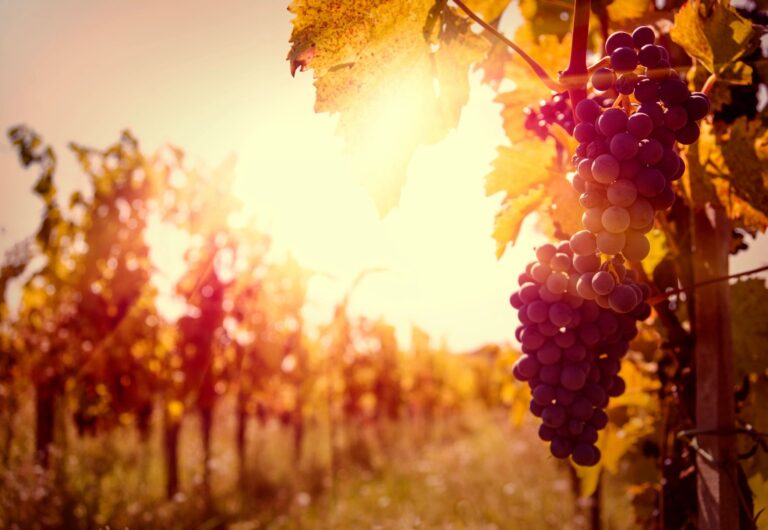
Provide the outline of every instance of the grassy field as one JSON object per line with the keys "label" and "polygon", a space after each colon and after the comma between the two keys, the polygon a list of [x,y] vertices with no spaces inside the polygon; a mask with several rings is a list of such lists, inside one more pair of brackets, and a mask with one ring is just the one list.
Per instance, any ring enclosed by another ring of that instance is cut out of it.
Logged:
{"label": "grassy field", "polygon": [[[164,473],[159,432],[156,424],[149,439],[143,442],[128,428],[94,439],[80,439],[69,431],[53,473],[43,473],[20,457],[27,441],[22,432],[14,464],[3,470],[0,497],[0,528],[96,528],[295,529],[578,529],[587,526],[583,514],[576,506],[569,469],[549,456],[545,445],[536,439],[533,425],[511,428],[504,410],[492,411],[479,407],[426,423],[407,420],[385,426],[347,426],[337,431],[332,474],[329,465],[328,430],[319,426],[309,427],[300,463],[295,461],[289,432],[277,422],[249,424],[246,482],[238,485],[233,422],[224,407],[218,415],[213,444],[212,475],[213,509],[206,511],[201,496],[202,452],[194,416],[185,421],[181,441],[183,491],[170,501],[163,500]],[[624,486],[609,479],[604,490],[603,516],[606,529],[631,529],[632,513]]]}

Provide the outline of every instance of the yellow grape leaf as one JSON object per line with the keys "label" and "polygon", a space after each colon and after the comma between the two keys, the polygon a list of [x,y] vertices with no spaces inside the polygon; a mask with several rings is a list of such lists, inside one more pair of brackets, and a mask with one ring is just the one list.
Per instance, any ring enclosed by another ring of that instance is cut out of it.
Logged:
{"label": "yellow grape leaf", "polygon": [[735,359],[736,377],[737,382],[746,374],[764,372],[768,366],[768,353],[764,347],[768,342],[768,319],[760,318],[768,304],[768,290],[763,279],[746,279],[738,282],[730,286],[731,313],[733,349]]}
{"label": "yellow grape leaf", "polygon": [[[317,1],[294,0],[288,8],[294,15],[291,39],[292,47],[288,55],[292,70],[314,69],[316,92],[315,112],[339,113],[338,133],[344,138],[362,168],[363,182],[382,215],[397,204],[408,164],[417,146],[438,141],[452,128],[457,125],[461,109],[469,97],[468,73],[470,65],[482,59],[490,46],[485,39],[471,31],[469,23],[452,8],[445,6],[438,10],[439,24],[435,19],[434,0],[368,0],[361,2],[350,0]],[[440,37],[434,42],[426,42],[437,31]],[[434,28],[429,28],[428,20],[434,22]]]}
{"label": "yellow grape leaf", "polygon": [[520,11],[527,24],[523,24],[535,35],[552,35],[562,39],[571,29],[571,22],[570,18],[572,9],[572,5],[566,0],[520,0],[519,5]]}
{"label": "yellow grape leaf", "polygon": [[686,2],[675,15],[671,36],[673,41],[682,47],[688,54],[697,59],[712,73],[719,73],[732,62],[739,58],[751,49],[750,44],[754,36],[751,22],[737,13],[735,9],[721,2]]}
{"label": "yellow grape leaf", "polygon": [[486,192],[489,196],[502,191],[510,197],[514,197],[528,193],[533,188],[544,184],[552,178],[552,172],[549,167],[548,161],[552,158],[553,147],[551,143],[534,140],[515,142],[512,146],[502,146],[498,148],[498,154],[493,163],[493,170],[486,177]]}
{"label": "yellow grape leaf", "polygon": [[539,187],[526,194],[512,198],[508,198],[503,204],[500,212],[497,213],[493,232],[493,236],[497,243],[497,258],[501,257],[509,243],[514,244],[519,234],[522,223],[526,216],[537,209],[543,200],[545,195],[544,189]]}
{"label": "yellow grape leaf", "polygon": [[554,172],[553,176],[548,182],[546,186],[548,201],[546,208],[547,215],[540,218],[545,221],[547,225],[545,229],[555,239],[567,239],[574,233],[582,229],[581,218],[583,210],[579,203],[579,194],[573,187],[563,172]]}
{"label": "yellow grape leaf", "polygon": [[610,21],[614,23],[611,27],[615,25],[644,18],[654,8],[653,3],[642,0],[614,0],[608,4],[606,8]]}
{"label": "yellow grape leaf", "polygon": [[511,0],[465,0],[465,4],[474,12],[489,23],[499,18],[509,4]]}

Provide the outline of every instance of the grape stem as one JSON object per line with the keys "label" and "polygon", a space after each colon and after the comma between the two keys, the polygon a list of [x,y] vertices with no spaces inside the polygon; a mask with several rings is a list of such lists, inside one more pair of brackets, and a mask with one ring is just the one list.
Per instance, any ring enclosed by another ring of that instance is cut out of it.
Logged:
{"label": "grape stem", "polygon": [[611,65],[611,61],[610,56],[605,56],[595,63],[593,65],[589,66],[587,70],[588,74],[592,74],[593,73],[600,68]]}
{"label": "grape stem", "polygon": [[461,0],[452,0],[464,13],[490,33],[516,52],[528,65],[543,83],[551,90],[555,92],[564,92],[568,87],[552,79],[540,64],[536,60],[531,57],[520,47],[475,13]]}
{"label": "grape stem", "polygon": [[588,71],[586,61],[588,46],[589,23],[591,11],[591,0],[574,0],[573,17],[573,26],[571,40],[571,47],[569,64],[566,70],[561,73],[560,79],[568,88],[570,102],[574,111],[574,117],[577,124],[579,121],[575,113],[575,107],[581,100],[585,99],[587,94],[586,90]]}
{"label": "grape stem", "polygon": [[700,282],[688,287],[678,288],[661,293],[648,299],[647,302],[652,305],[655,305],[665,300],[669,297],[678,294],[694,290],[700,287],[719,282],[750,275],[768,270],[768,265],[766,265],[761,267],[722,277],[715,278]]}
{"label": "grape stem", "polygon": [[711,74],[707,79],[702,88],[701,92],[706,95],[709,93],[717,80],[717,76],[715,74]]}

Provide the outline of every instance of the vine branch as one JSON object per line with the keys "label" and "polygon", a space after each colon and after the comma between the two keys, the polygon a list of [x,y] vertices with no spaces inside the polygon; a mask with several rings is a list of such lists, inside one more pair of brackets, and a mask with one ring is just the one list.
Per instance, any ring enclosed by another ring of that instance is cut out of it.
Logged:
{"label": "vine branch", "polygon": [[768,270],[768,265],[760,267],[726,276],[714,278],[694,284],[688,287],[678,288],[661,293],[648,299],[649,304],[654,305],[667,299],[668,297],[685,292],[691,291],[697,288],[715,283],[745,276]]}
{"label": "vine branch", "polygon": [[586,83],[588,70],[586,60],[588,45],[589,23],[591,11],[591,0],[574,0],[573,23],[569,64],[566,70],[561,74],[560,79],[567,87],[571,104],[574,111],[574,118],[578,123],[578,118],[575,114],[575,107],[581,100],[586,98]]}
{"label": "vine branch", "polygon": [[528,65],[545,85],[551,90],[557,92],[563,92],[568,88],[557,81],[553,80],[538,62],[527,54],[524,50],[475,13],[461,0],[453,0],[454,3],[470,18],[484,28],[484,29],[503,42],[517,53]]}

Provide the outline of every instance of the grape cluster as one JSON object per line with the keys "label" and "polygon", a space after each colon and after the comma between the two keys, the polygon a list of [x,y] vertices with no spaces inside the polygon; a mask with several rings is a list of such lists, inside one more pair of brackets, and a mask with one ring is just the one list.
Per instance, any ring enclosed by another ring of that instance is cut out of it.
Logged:
{"label": "grape cluster", "polygon": [[[631,33],[615,32],[606,40],[606,52],[610,57],[611,68],[600,68],[592,75],[592,85],[599,90],[614,90],[620,94],[615,107],[605,109],[592,100],[581,100],[574,110],[579,121],[572,134],[579,143],[574,159],[577,172],[573,179],[573,187],[581,193],[579,201],[584,210],[582,221],[585,230],[574,235],[571,242],[575,254],[590,257],[594,254],[621,255],[628,260],[641,261],[651,250],[645,234],[653,228],[655,211],[670,208],[676,197],[671,183],[682,177],[686,166],[676,150],[677,143],[690,144],[698,140],[699,128],[696,122],[709,112],[709,100],[705,94],[690,92],[675,70],[669,66],[667,50],[654,44],[655,35],[652,29],[644,26]],[[614,287],[620,287],[608,270],[597,270],[592,266],[583,279],[583,294],[599,301],[601,296],[612,296]],[[616,296],[615,311],[624,313],[633,310],[629,291],[621,287],[624,294]]]}
{"label": "grape cluster", "polygon": [[[637,335],[636,321],[647,318],[651,308],[644,301],[629,314],[619,314],[585,298],[579,291],[577,285],[580,275],[574,263],[581,257],[573,253],[570,242],[565,241],[556,246],[547,243],[536,250],[537,260],[529,264],[518,280],[520,289],[509,298],[512,306],[517,309],[521,324],[516,331],[516,337],[522,345],[523,355],[514,366],[513,373],[519,381],[527,381],[532,391],[531,412],[543,421],[538,433],[541,439],[550,443],[551,454],[560,459],[571,457],[577,465],[593,466],[601,459],[599,450],[595,445],[599,431],[606,426],[608,419],[605,411],[609,398],[621,395],[625,389],[625,383],[619,375],[620,361],[629,349],[629,341]],[[648,295],[647,288],[637,287],[644,299]],[[625,277],[631,278],[634,271],[624,271]]]}
{"label": "grape cluster", "polygon": [[567,93],[555,94],[549,101],[541,100],[537,109],[533,106],[528,106],[524,108],[525,117],[524,122],[525,129],[530,131],[537,135],[541,140],[545,140],[549,135],[549,127],[555,124],[559,125],[569,133],[573,135],[574,123],[573,113],[568,103]]}

